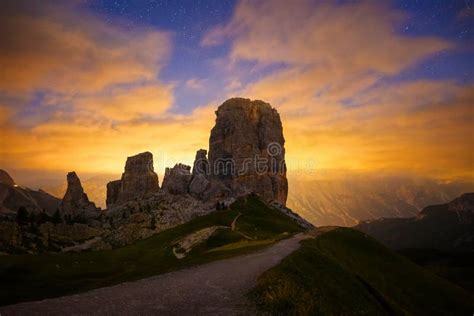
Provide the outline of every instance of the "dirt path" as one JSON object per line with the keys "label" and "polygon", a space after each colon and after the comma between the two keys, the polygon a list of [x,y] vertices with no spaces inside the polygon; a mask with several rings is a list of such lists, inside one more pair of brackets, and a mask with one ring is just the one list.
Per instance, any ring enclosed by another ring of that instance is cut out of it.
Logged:
{"label": "dirt path", "polygon": [[236,232],[240,235],[246,239],[251,240],[255,240],[255,239],[239,231],[236,231],[236,226],[237,220],[244,214],[240,213],[234,218],[234,219],[231,224],[231,230]]}
{"label": "dirt path", "polygon": [[94,290],[81,294],[52,299],[0,307],[0,314],[4,316],[20,314],[76,315],[83,314],[135,314],[184,315],[244,315],[255,314],[254,306],[246,299],[244,294],[254,286],[259,275],[278,263],[282,259],[299,247],[299,241],[308,237],[302,234],[283,240],[268,248],[254,253],[224,260],[217,261],[187,269],[173,272],[137,281]]}
{"label": "dirt path", "polygon": [[234,231],[235,231],[236,223],[238,219],[242,214],[243,213],[238,213],[238,214],[234,219],[232,222],[231,226],[231,230]]}

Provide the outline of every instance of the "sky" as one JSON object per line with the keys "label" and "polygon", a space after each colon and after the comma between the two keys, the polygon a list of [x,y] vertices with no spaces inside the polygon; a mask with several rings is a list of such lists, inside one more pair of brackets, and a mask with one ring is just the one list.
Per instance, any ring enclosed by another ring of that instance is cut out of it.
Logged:
{"label": "sky", "polygon": [[207,149],[210,129],[214,125],[216,108],[229,97],[238,96],[267,101],[279,111],[283,123],[289,172],[332,170],[347,170],[412,173],[438,179],[474,178],[474,2],[467,0],[344,1],[280,0],[264,1],[202,0],[164,1],[142,0],[48,1],[5,0],[0,5],[0,166],[15,176],[64,174],[70,170],[89,175],[122,172],[126,157],[148,150],[154,154],[155,170],[162,175],[165,168],[179,162],[192,164],[197,148]]}

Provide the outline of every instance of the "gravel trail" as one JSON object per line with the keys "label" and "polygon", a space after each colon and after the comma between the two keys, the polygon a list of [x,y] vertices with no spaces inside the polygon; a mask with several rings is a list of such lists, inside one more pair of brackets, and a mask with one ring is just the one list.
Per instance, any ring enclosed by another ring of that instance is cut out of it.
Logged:
{"label": "gravel trail", "polygon": [[251,302],[245,297],[245,293],[255,286],[257,277],[265,271],[274,266],[281,260],[299,247],[299,241],[309,237],[301,233],[291,238],[283,240],[265,249],[249,254],[223,260],[216,261],[190,268],[136,281],[98,289],[76,295],[0,307],[0,316],[32,314],[37,315],[69,315],[126,314],[141,315],[145,314],[166,315],[244,315],[255,314],[255,309]]}

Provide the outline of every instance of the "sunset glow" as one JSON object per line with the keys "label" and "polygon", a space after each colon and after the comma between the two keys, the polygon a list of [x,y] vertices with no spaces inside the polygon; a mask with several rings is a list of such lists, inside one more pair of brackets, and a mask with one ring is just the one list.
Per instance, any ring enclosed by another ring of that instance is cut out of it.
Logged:
{"label": "sunset glow", "polygon": [[[198,20],[205,7],[193,9],[194,24],[183,17],[171,27],[168,8],[152,7],[148,13],[136,10],[128,15],[98,2],[74,1],[67,5],[56,1],[46,1],[36,6],[26,1],[7,1],[0,12],[0,31],[2,39],[0,54],[0,121],[1,127],[0,166],[10,171],[41,170],[44,174],[74,170],[88,174],[121,173],[126,157],[144,151],[154,152],[157,173],[178,162],[192,164],[196,149],[208,147],[209,132],[215,121],[214,111],[227,97],[238,96],[265,100],[277,108],[282,117],[289,170],[314,169],[342,169],[370,171],[409,172],[440,179],[474,177],[474,112],[472,9],[460,3],[449,8],[452,33],[428,26],[423,8],[403,7],[399,2],[365,1],[360,2],[330,1],[322,3],[303,1],[222,1],[208,19]],[[446,64],[461,70],[456,73],[445,71]]]}
{"label": "sunset glow", "polygon": [[474,310],[474,0],[0,0],[0,316],[13,314],[148,315],[471,315]]}

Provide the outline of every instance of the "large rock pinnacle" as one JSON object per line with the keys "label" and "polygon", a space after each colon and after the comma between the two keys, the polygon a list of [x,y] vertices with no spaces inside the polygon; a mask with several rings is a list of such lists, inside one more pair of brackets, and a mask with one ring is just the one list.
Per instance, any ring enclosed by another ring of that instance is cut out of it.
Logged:
{"label": "large rock pinnacle", "polygon": [[239,98],[235,98],[225,101],[216,112],[216,123],[211,132],[209,144],[209,161],[211,182],[222,184],[236,196],[247,194],[252,192],[257,194],[269,201],[273,200],[285,205],[287,197],[288,187],[286,172],[284,140],[281,120],[277,111],[269,104],[262,101]]}
{"label": "large rock pinnacle", "polygon": [[121,180],[112,181],[107,184],[107,200],[106,202],[108,207],[115,204],[120,204],[151,193],[157,192],[159,189],[158,175],[154,172],[153,165],[153,155],[149,152],[145,152],[127,158],[124,172],[122,175]]}
{"label": "large rock pinnacle", "polygon": [[[161,189],[166,193],[177,195],[189,194],[202,201],[209,202],[223,202],[233,198],[253,193],[260,195],[264,200],[276,202],[284,206],[287,200],[288,184],[286,176],[285,151],[282,124],[278,112],[269,104],[262,101],[239,98],[235,98],[225,101],[216,112],[216,123],[211,132],[209,143],[209,157],[203,148],[197,151],[191,174],[191,167],[183,164],[177,164],[172,168],[167,168]],[[128,158],[121,180],[109,182],[107,186],[107,207],[122,204],[134,199],[159,191],[158,177],[153,170],[153,159],[151,153],[147,152]]]}
{"label": "large rock pinnacle", "polygon": [[90,202],[87,195],[84,191],[79,178],[76,173],[73,171],[67,174],[67,189],[61,203],[61,209],[64,214],[70,214],[75,215],[86,212],[87,213],[95,213],[99,210],[92,201]]}

